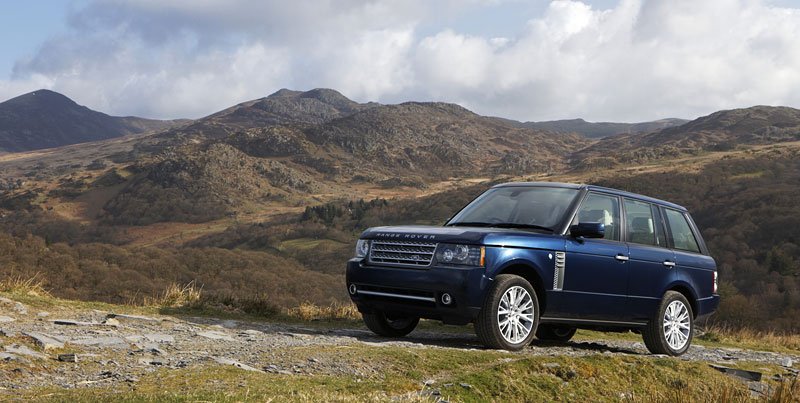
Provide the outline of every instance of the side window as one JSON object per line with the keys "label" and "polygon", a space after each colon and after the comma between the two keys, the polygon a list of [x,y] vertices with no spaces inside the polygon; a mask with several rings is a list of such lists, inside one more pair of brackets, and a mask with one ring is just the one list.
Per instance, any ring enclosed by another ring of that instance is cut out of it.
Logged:
{"label": "side window", "polygon": [[605,235],[604,239],[615,240],[619,241],[620,227],[619,229],[620,214],[618,197],[594,193],[590,193],[583,201],[573,224],[584,222],[599,222],[605,224]]}
{"label": "side window", "polygon": [[700,249],[689,224],[683,214],[675,210],[668,209],[664,209],[667,221],[669,227],[668,236],[672,239],[672,243],[675,249],[679,249],[699,253]]}
{"label": "side window", "polygon": [[629,199],[624,199],[624,206],[626,217],[627,241],[629,242],[647,245],[658,245],[655,228],[656,228],[651,205],[647,203]]}

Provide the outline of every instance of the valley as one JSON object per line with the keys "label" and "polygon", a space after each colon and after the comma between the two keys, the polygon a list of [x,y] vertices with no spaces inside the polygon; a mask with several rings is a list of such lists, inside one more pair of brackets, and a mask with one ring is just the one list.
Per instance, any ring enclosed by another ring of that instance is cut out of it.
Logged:
{"label": "valley", "polygon": [[[720,324],[797,332],[798,324],[791,319],[800,309],[798,232],[787,224],[798,212],[790,198],[797,186],[800,114],[790,108],[757,107],[716,113],[693,121],[638,134],[625,133],[600,139],[527,128],[508,120],[480,116],[454,104],[412,102],[395,105],[359,104],[332,90],[320,89],[304,92],[283,90],[165,130],[55,148],[0,155],[0,182],[8,184],[0,195],[8,276],[39,277],[55,295],[71,298],[136,303],[161,292],[171,284],[199,283],[208,299],[238,311],[258,304],[280,310],[307,301],[322,305],[346,301],[342,272],[358,233],[369,226],[400,224],[440,224],[492,183],[511,181],[552,181],[602,184],[683,203],[692,210],[721,268],[723,306],[715,320]],[[29,260],[39,247],[47,249],[46,259]],[[249,276],[269,283],[268,294],[261,283],[241,281]],[[760,303],[747,305],[749,298],[758,298]],[[755,197],[772,203],[752,202]]]}

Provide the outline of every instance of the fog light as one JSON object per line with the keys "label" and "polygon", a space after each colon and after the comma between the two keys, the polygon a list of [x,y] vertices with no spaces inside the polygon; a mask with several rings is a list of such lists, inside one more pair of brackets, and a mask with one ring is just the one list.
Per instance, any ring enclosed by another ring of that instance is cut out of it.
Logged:
{"label": "fog light", "polygon": [[351,295],[355,295],[357,292],[357,288],[355,284],[350,284],[349,288],[349,292]]}
{"label": "fog light", "polygon": [[445,305],[450,305],[452,302],[452,298],[450,294],[447,293],[443,293],[441,297],[441,302]]}

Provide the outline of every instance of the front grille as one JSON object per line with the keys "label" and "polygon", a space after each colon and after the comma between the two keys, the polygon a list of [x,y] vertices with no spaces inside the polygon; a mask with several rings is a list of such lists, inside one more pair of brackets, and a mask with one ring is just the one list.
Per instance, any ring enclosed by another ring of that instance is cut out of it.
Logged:
{"label": "front grille", "polygon": [[409,266],[420,267],[426,267],[430,265],[436,249],[437,244],[433,243],[406,241],[393,241],[373,240],[370,247],[369,259],[371,263]]}

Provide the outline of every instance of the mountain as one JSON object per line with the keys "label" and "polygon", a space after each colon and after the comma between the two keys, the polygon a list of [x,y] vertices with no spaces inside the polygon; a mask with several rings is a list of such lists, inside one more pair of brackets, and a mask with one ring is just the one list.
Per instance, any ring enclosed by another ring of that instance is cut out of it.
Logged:
{"label": "mountain", "polygon": [[688,122],[688,120],[673,118],[669,118],[654,121],[637,123],[592,122],[588,122],[582,119],[557,120],[553,121],[530,122],[520,123],[524,127],[545,130],[561,133],[577,133],[589,138],[601,138],[618,134],[626,133],[630,134],[650,132],[666,128],[680,125]]}
{"label": "mountain", "polygon": [[681,125],[643,134],[622,134],[606,138],[574,154],[573,160],[582,161],[584,166],[604,166],[622,163],[639,163],[651,160],[710,151],[726,151],[745,145],[769,144],[795,140],[800,140],[800,110],[788,107],[754,106],[753,107],[719,111]]}
{"label": "mountain", "polygon": [[136,117],[116,117],[92,110],[84,106],[79,105],[64,95],[51,91],[42,89],[10,99],[0,104],[0,151],[15,152],[57,147],[72,144],[101,140],[154,130],[161,130],[177,123],[176,122],[145,119]]}
{"label": "mountain", "polygon": [[114,222],[138,224],[166,221],[208,221],[247,206],[268,203],[299,203],[317,194],[352,194],[353,183],[394,187],[401,185],[424,187],[429,183],[481,172],[490,175],[552,172],[563,168],[564,157],[587,142],[574,134],[560,134],[519,127],[494,118],[483,117],[455,104],[409,102],[395,105],[359,104],[330,89],[316,89],[305,92],[282,90],[265,98],[249,101],[147,139],[148,147],[139,149],[152,154],[152,158],[136,157],[136,174],[129,177],[123,190],[106,205],[107,217]]}

